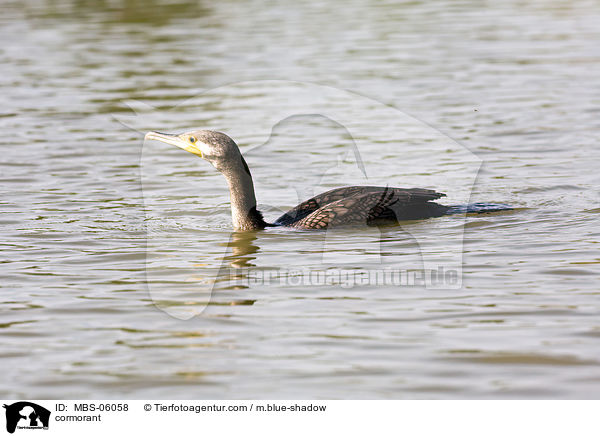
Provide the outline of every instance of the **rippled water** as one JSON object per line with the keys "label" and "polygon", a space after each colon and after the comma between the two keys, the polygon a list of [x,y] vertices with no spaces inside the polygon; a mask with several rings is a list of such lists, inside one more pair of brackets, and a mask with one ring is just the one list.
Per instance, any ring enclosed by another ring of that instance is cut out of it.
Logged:
{"label": "rippled water", "polygon": [[[0,92],[2,223],[0,312],[2,397],[61,398],[597,398],[600,387],[599,220],[600,52],[597,2],[540,1],[490,3],[455,1],[322,4],[304,0],[285,6],[275,2],[222,2],[210,4],[159,1],[129,2],[32,1],[3,3]],[[238,141],[254,174],[259,204],[269,219],[314,193],[349,183],[428,187],[447,193],[446,205],[481,200],[514,205],[513,212],[405,223],[402,227],[324,233],[276,230],[232,235],[225,181],[208,163],[164,144],[143,142],[143,130],[179,131],[194,127],[224,130]],[[393,268],[417,270],[456,251],[464,223],[464,253],[459,289],[433,289],[417,286],[315,284],[287,282],[244,283],[242,279],[257,271]]]}

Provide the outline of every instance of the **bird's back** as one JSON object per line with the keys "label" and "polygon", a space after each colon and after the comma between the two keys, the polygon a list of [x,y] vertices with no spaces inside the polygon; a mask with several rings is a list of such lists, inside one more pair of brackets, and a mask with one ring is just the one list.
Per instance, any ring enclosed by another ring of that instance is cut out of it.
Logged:
{"label": "bird's back", "polygon": [[432,190],[419,188],[400,188],[369,186],[349,186],[331,190],[316,196],[303,202],[283,215],[275,221],[275,225],[306,229],[324,229],[333,226],[364,225],[376,225],[382,223],[389,223],[404,220],[425,218],[443,215],[447,211],[448,207],[430,202],[446,195]]}

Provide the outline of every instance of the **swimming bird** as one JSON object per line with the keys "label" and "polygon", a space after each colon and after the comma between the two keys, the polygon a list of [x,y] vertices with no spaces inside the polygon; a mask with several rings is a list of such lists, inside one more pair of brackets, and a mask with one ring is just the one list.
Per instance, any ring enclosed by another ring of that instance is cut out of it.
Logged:
{"label": "swimming bird", "polygon": [[145,135],[145,140],[156,140],[179,147],[206,160],[225,176],[229,186],[231,209],[233,225],[236,230],[259,230],[268,227],[282,226],[303,229],[324,229],[336,226],[363,225],[382,225],[395,223],[399,221],[437,217],[451,213],[483,212],[507,209],[505,205],[486,205],[476,204],[465,206],[447,206],[432,202],[446,195],[429,189],[368,186],[349,186],[333,189],[306,200],[284,214],[273,223],[267,223],[256,207],[256,199],[252,177],[248,166],[234,140],[224,133],[206,130],[195,130],[179,134],[170,134],[151,131]]}

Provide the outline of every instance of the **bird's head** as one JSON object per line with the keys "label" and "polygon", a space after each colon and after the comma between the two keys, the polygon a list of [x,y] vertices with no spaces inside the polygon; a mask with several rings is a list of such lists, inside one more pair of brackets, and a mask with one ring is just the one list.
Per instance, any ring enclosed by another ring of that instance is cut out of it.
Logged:
{"label": "bird's head", "polygon": [[240,161],[241,153],[236,143],[228,136],[220,132],[205,130],[195,130],[179,134],[171,134],[156,132],[149,132],[145,135],[145,139],[150,140],[156,140],[177,146],[210,162],[217,170],[222,171],[232,164]]}

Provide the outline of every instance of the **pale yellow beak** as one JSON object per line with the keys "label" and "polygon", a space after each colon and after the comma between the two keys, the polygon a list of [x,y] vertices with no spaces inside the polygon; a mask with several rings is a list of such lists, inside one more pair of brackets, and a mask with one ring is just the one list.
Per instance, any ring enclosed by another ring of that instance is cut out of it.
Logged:
{"label": "pale yellow beak", "polygon": [[[191,142],[190,139],[190,135],[183,134],[183,135],[170,134],[157,132],[148,132],[145,136],[145,140],[155,140],[170,144],[185,150],[202,158],[202,153],[198,146],[199,146],[199,141]],[[194,140],[196,139],[192,137]]]}

